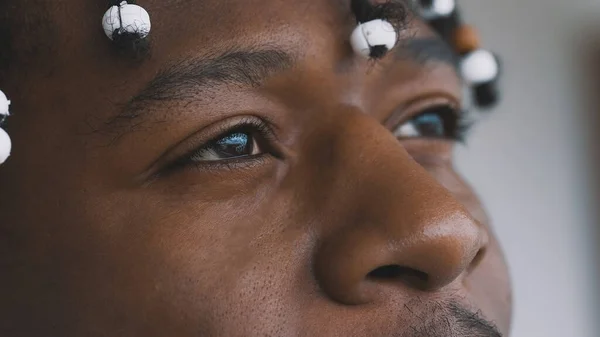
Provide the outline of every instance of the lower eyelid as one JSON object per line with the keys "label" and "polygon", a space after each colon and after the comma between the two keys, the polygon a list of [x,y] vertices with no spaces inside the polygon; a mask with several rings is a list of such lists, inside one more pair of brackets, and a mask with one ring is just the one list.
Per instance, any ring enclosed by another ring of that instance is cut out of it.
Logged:
{"label": "lower eyelid", "polygon": [[271,156],[265,152],[261,154],[222,160],[209,161],[195,162],[190,165],[189,169],[196,171],[219,173],[218,172],[251,169],[264,164]]}

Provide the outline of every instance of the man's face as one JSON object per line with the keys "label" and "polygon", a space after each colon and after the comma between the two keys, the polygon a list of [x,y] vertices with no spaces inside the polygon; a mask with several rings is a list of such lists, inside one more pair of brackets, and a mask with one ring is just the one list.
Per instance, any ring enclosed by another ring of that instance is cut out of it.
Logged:
{"label": "man's face", "polygon": [[497,336],[484,320],[493,321],[504,335],[509,331],[511,293],[501,252],[475,195],[453,170],[452,150],[461,134],[461,81],[442,44],[420,19],[410,18],[397,48],[376,64],[353,54],[348,40],[355,23],[347,0],[280,1],[227,1],[139,0],[152,17],[151,56],[139,62],[117,53],[103,34],[100,20],[107,7],[103,1],[37,1],[48,13],[48,29],[43,34],[53,48],[43,58],[9,74],[2,90],[12,97],[14,115],[8,128],[14,139],[14,156],[0,170],[0,336],[376,336]]}

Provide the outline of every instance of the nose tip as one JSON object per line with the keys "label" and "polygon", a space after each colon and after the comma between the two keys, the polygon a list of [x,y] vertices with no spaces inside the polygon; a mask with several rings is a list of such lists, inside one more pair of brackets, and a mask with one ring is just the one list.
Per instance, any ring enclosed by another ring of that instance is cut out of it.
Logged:
{"label": "nose tip", "polygon": [[351,229],[346,228],[332,235],[329,240],[325,240],[318,253],[316,269],[317,277],[324,291],[336,301],[346,304],[362,304],[372,302],[380,298],[389,296],[390,288],[394,292],[409,288],[421,291],[436,291],[452,283],[476,264],[483,256],[487,242],[487,235],[474,220],[463,211],[459,211],[449,218],[445,217],[443,221],[433,226],[421,227],[421,231],[400,231],[403,235],[391,234],[387,231],[374,231],[373,226],[359,225]]}
{"label": "nose tip", "polygon": [[327,207],[326,211],[318,214],[316,227],[320,242],[314,257],[314,274],[323,291],[335,301],[347,304],[367,303],[394,296],[406,296],[415,291],[436,291],[453,283],[475,266],[484,254],[487,243],[487,232],[439,181],[442,177],[432,175],[406,152],[394,136],[382,129],[381,124],[355,111],[342,110],[344,118],[328,136],[328,147],[310,146],[312,158],[323,164],[315,176],[319,178],[319,184],[314,184],[311,192],[318,196],[328,194],[327,200],[316,198],[318,207]]}
{"label": "nose tip", "polygon": [[[448,217],[439,224],[427,227],[420,233],[411,235],[408,239],[396,241],[394,245],[388,244],[390,251],[390,258],[396,263],[392,265],[412,271],[404,274],[413,274],[422,275],[417,282],[412,282],[408,285],[424,290],[436,290],[442,288],[451,283],[476,265],[484,253],[484,248],[487,244],[487,232],[464,211],[459,211]],[[401,274],[397,276],[396,281],[405,281]],[[381,275],[377,271],[380,267],[376,267],[374,275]],[[381,264],[374,259],[373,264]]]}

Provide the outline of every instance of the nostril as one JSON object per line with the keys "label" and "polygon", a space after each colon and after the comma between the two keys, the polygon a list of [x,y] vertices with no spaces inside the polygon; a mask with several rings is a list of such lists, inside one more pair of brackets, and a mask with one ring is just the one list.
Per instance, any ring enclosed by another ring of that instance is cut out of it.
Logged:
{"label": "nostril", "polygon": [[407,268],[394,265],[389,265],[387,266],[380,267],[370,272],[368,275],[369,278],[382,279],[394,279],[399,277],[407,272]]}
{"label": "nostril", "polygon": [[421,289],[427,288],[429,277],[426,273],[407,267],[396,265],[388,265],[377,268],[367,274],[367,279],[376,282],[388,282],[397,283],[395,282],[403,283],[410,287]]}
{"label": "nostril", "polygon": [[468,268],[467,269],[467,273],[471,273],[481,262],[484,258],[486,254],[486,248],[481,248],[477,253],[471,262]]}

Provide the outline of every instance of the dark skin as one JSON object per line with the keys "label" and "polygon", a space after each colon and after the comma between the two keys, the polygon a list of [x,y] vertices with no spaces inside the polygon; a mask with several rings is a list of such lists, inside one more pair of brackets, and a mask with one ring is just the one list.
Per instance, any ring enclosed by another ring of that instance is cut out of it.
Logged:
{"label": "dark skin", "polygon": [[[97,2],[72,0],[65,6],[47,0],[53,49],[25,68],[12,67],[2,79],[2,88],[13,101],[14,116],[7,128],[14,140],[14,154],[0,170],[0,336],[34,336],[496,336],[488,325],[495,324],[503,336],[508,334],[510,322],[510,288],[503,256],[476,195],[453,169],[452,152],[456,142],[426,134],[416,137],[397,131],[429,107],[458,107],[461,103],[461,82],[452,66],[433,56],[418,60],[403,43],[377,64],[353,55],[347,40],[355,24],[347,1],[142,1],[153,20],[151,57],[137,62],[115,52],[98,25],[106,8]],[[176,79],[166,88],[164,80],[152,82],[158,72],[195,62],[205,65],[226,51],[251,50],[279,50],[256,82]],[[249,152],[223,159],[205,149],[233,131],[248,136]],[[401,34],[402,40],[434,38],[433,32],[415,17]],[[465,317],[475,320],[473,325],[464,324]]]}

